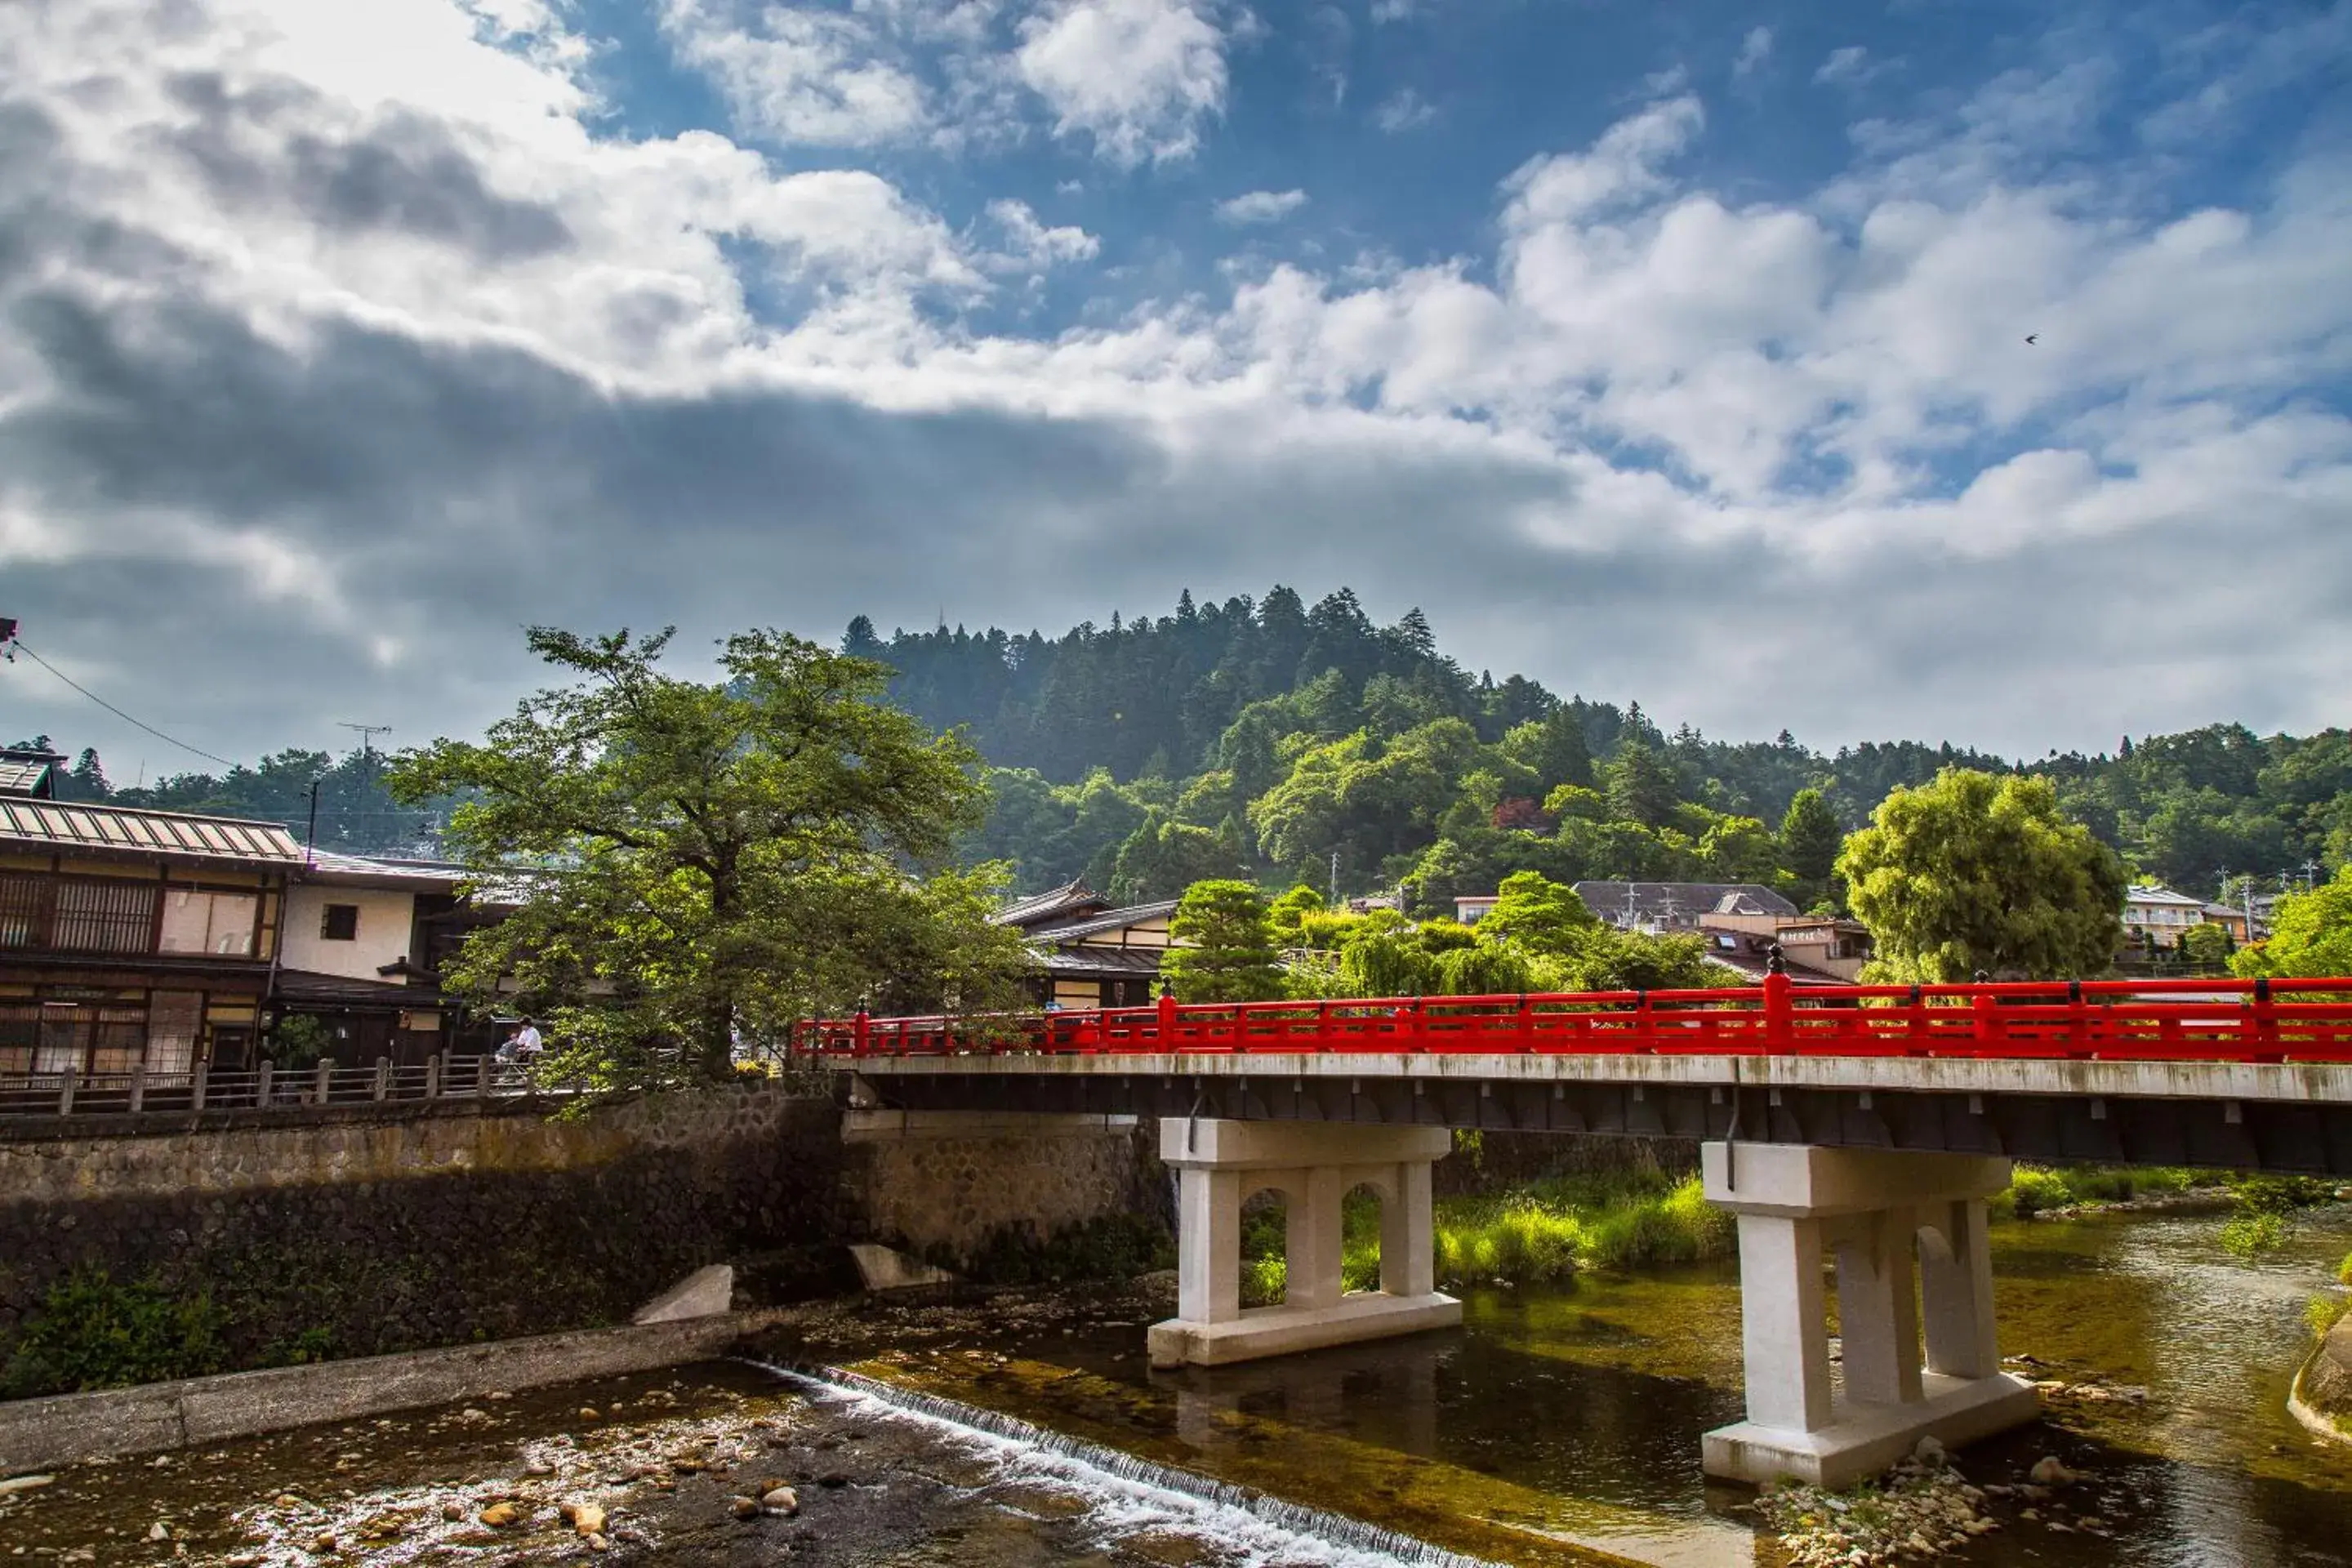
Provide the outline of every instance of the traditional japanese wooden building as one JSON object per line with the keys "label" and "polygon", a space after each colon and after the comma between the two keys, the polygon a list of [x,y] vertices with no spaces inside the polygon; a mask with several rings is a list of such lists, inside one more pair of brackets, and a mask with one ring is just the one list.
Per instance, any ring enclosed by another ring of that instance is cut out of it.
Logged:
{"label": "traditional japanese wooden building", "polygon": [[146,1072],[152,1081],[166,1081],[202,1062],[230,1068],[250,1065],[281,943],[287,889],[304,852],[281,825],[49,799],[0,791],[0,1079]]}
{"label": "traditional japanese wooden building", "polygon": [[1148,1006],[1156,997],[1162,957],[1174,942],[1169,931],[1177,900],[1118,908],[1076,880],[1016,902],[997,913],[995,921],[1021,929],[1037,958],[1040,973],[1033,989],[1040,1005],[1064,1008]]}

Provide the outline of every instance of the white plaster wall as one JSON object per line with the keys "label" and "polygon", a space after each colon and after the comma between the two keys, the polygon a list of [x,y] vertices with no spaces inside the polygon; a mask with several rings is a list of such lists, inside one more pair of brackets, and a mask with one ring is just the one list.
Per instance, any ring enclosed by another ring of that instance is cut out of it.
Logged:
{"label": "white plaster wall", "polygon": [[[289,968],[376,982],[395,978],[379,975],[378,969],[406,955],[411,936],[415,895],[410,891],[335,887],[305,883],[291,889],[283,964]],[[320,936],[324,909],[329,903],[353,904],[360,908],[356,941],[324,941]]]}

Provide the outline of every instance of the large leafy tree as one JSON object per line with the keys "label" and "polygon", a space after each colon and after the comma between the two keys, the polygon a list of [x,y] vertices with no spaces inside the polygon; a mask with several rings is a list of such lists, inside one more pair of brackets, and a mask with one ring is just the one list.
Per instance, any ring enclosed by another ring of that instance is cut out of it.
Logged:
{"label": "large leafy tree", "polygon": [[2272,935],[2258,945],[2242,950],[2232,958],[2232,967],[2243,976],[2318,977],[2352,975],[2352,864],[2347,864],[2329,881],[2304,893],[2282,896],[2273,911]]}
{"label": "large leafy tree", "polygon": [[1598,927],[1599,921],[1571,888],[1548,879],[1538,871],[1522,871],[1505,878],[1499,886],[1497,902],[1475,928],[1480,940],[1489,943],[1508,942],[1532,953],[1563,955],[1576,951],[1581,941]]}
{"label": "large leafy tree", "polygon": [[1836,868],[1848,883],[1850,906],[1876,939],[1878,972],[1889,980],[1936,983],[1965,982],[1980,969],[1999,978],[2060,978],[2099,974],[2111,966],[2123,931],[2118,918],[2126,889],[2125,871],[2116,854],[2060,812],[2056,790],[2048,780],[1947,768],[1927,785],[1895,790],[1876,809],[1871,826],[1849,837]]}
{"label": "large leafy tree", "polygon": [[478,743],[445,739],[396,758],[389,782],[406,799],[465,791],[444,841],[483,886],[512,893],[515,912],[467,942],[443,984],[478,1000],[499,996],[551,1017],[568,1068],[604,1084],[625,1084],[673,1050],[713,1075],[726,1072],[736,1037],[776,1038],[795,1017],[856,1007],[988,1009],[1011,1003],[1023,960],[1017,935],[986,921],[1001,871],[942,868],[960,833],[978,822],[985,804],[972,751],[881,702],[886,669],[772,630],[742,633],[723,642],[717,683],[677,679],[657,668],[670,632],[643,638],[532,628],[529,646],[573,682],[537,692]]}
{"label": "large leafy tree", "polygon": [[1178,999],[1187,1002],[1228,1002],[1273,999],[1286,994],[1286,985],[1265,900],[1254,885],[1235,879],[1213,879],[1195,883],[1184,892],[1171,923],[1171,934],[1181,945],[1171,948],[1163,960],[1163,974]]}

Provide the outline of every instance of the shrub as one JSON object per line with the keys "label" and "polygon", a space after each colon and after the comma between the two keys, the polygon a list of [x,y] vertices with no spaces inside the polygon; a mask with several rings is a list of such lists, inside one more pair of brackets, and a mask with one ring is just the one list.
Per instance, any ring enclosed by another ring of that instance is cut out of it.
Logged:
{"label": "shrub", "polygon": [[2352,1253],[2348,1253],[2339,1266],[2336,1276],[2339,1282],[2352,1286]]}
{"label": "shrub", "polygon": [[2306,1302],[2305,1318],[2315,1338],[2325,1338],[2352,1307],[2352,1300],[2330,1294],[2317,1294]]}
{"label": "shrub", "polygon": [[2235,1184],[2233,1196],[2240,1208],[2247,1213],[2285,1215],[2295,1209],[2329,1201],[2334,1190],[2329,1183],[2303,1175],[2264,1175],[2247,1176]]}
{"label": "shrub", "polygon": [[2291,1226],[2283,1215],[2274,1212],[2258,1211],[2234,1218],[2223,1226],[2220,1234],[2220,1241],[2225,1250],[2242,1260],[2250,1260],[2259,1255],[2276,1250],[2284,1245],[2291,1233]]}
{"label": "shrub", "polygon": [[206,1294],[178,1295],[153,1279],[118,1285],[104,1269],[85,1269],[55,1283],[23,1328],[2,1384],[13,1396],[87,1390],[204,1375],[220,1370],[226,1357],[222,1342],[223,1315]]}

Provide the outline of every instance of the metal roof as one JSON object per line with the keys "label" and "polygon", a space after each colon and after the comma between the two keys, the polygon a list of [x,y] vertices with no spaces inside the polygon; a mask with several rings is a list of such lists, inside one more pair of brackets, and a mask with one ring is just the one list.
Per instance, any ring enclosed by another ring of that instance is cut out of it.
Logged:
{"label": "metal roof", "polygon": [[304,853],[282,825],[232,818],[0,795],[0,841],[47,848],[189,858],[223,862],[298,865]]}
{"label": "metal roof", "polygon": [[449,863],[378,858],[314,848],[308,856],[307,879],[327,885],[402,889],[452,888],[469,875],[465,868]]}
{"label": "metal roof", "polygon": [[37,795],[53,764],[45,761],[29,761],[5,759],[0,761],[0,794],[26,796]]}

